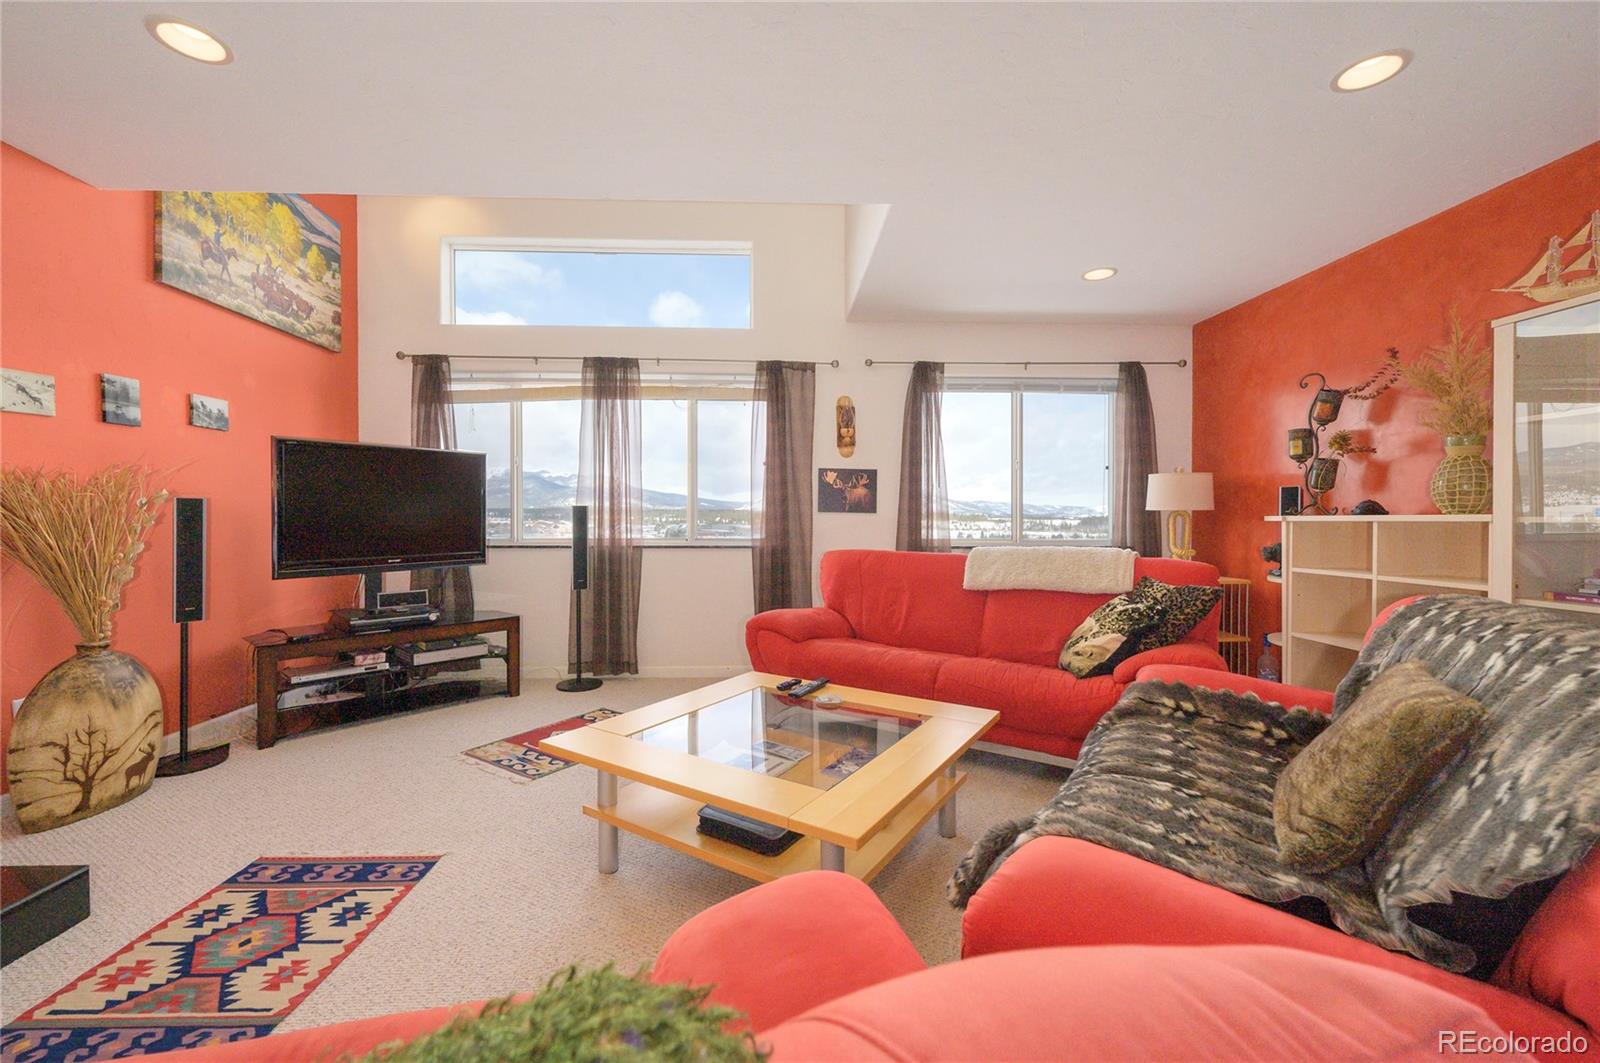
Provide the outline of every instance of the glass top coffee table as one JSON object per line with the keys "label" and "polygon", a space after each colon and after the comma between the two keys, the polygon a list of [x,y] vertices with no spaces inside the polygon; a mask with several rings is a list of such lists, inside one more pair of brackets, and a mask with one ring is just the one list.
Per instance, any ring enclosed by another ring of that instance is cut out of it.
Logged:
{"label": "glass top coffee table", "polygon": [[[821,866],[871,881],[928,819],[937,814],[942,835],[955,835],[955,795],[967,777],[953,765],[994,724],[999,714],[990,710],[834,685],[819,692],[840,696],[842,704],[826,705],[782,695],[774,687],[785,677],[753,672],[543,740],[538,747],[544,752],[598,769],[597,801],[581,811],[599,822],[600,871],[617,871],[619,828],[760,882]],[[707,804],[804,836],[782,853],[769,856],[698,832],[700,809]]]}

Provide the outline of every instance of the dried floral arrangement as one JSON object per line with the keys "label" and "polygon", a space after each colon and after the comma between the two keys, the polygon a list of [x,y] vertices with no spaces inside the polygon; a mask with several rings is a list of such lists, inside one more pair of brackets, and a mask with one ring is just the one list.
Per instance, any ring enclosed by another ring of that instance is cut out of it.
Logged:
{"label": "dried floral arrangement", "polygon": [[1462,326],[1458,312],[1452,308],[1450,315],[1450,336],[1445,343],[1428,348],[1417,360],[1404,366],[1403,379],[1406,384],[1430,396],[1434,401],[1432,409],[1420,419],[1422,424],[1444,436],[1481,436],[1487,434],[1491,421],[1488,393],[1492,377],[1492,352]]}
{"label": "dried floral arrangement", "polygon": [[1371,401],[1383,394],[1398,382],[1403,372],[1398,349],[1390,346],[1386,351],[1385,357],[1377,370],[1363,382],[1343,390],[1346,397],[1362,401]]}
{"label": "dried floral arrangement", "polygon": [[135,465],[114,465],[81,478],[74,473],[12,468],[0,469],[0,552],[33,574],[61,604],[85,645],[109,645],[113,615],[121,606],[121,591],[134,574],[134,564],[169,492],[149,490],[149,471]]}
{"label": "dried floral arrangement", "polygon": [[1347,429],[1342,429],[1330,434],[1327,445],[1330,452],[1335,455],[1342,458],[1363,454],[1371,454],[1376,453],[1377,447],[1357,443],[1353,432]]}

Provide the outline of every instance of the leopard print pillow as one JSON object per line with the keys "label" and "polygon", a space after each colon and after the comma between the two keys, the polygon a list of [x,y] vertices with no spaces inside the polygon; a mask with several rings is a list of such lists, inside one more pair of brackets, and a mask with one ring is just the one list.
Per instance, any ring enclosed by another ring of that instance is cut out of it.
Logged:
{"label": "leopard print pillow", "polygon": [[1189,585],[1172,585],[1147,576],[1141,578],[1129,595],[1133,600],[1151,605],[1158,614],[1157,622],[1139,635],[1136,646],[1127,656],[1176,644],[1207,617],[1220,600],[1223,592],[1221,586]]}
{"label": "leopard print pillow", "polygon": [[1122,594],[1112,598],[1096,609],[1076,628],[1063,646],[1058,659],[1058,666],[1080,679],[1110,674],[1121,661],[1132,654],[1140,636],[1161,618],[1152,604],[1134,599],[1131,594]]}

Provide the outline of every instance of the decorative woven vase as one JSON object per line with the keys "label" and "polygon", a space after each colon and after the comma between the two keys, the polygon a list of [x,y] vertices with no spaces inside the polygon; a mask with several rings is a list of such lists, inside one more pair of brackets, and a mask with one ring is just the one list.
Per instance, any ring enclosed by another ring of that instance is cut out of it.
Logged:
{"label": "decorative woven vase", "polygon": [[1491,495],[1490,465],[1484,457],[1485,438],[1480,436],[1446,436],[1446,458],[1437,466],[1430,483],[1430,498],[1441,513],[1457,515],[1487,513],[1490,507]]}
{"label": "decorative woven vase", "polygon": [[163,728],[162,699],[152,675],[136,658],[108,649],[105,644],[78,645],[76,654],[47,673],[26,697],[14,722],[7,750],[7,778],[22,831],[30,833],[52,829],[93,815],[132,799],[152,785]]}

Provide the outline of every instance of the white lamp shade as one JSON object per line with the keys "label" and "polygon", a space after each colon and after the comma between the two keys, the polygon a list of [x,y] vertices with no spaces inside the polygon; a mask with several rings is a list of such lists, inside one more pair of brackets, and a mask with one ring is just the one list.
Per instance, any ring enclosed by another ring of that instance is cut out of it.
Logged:
{"label": "white lamp shade", "polygon": [[1211,511],[1214,507],[1212,473],[1191,472],[1151,473],[1148,478],[1147,499],[1147,511]]}

